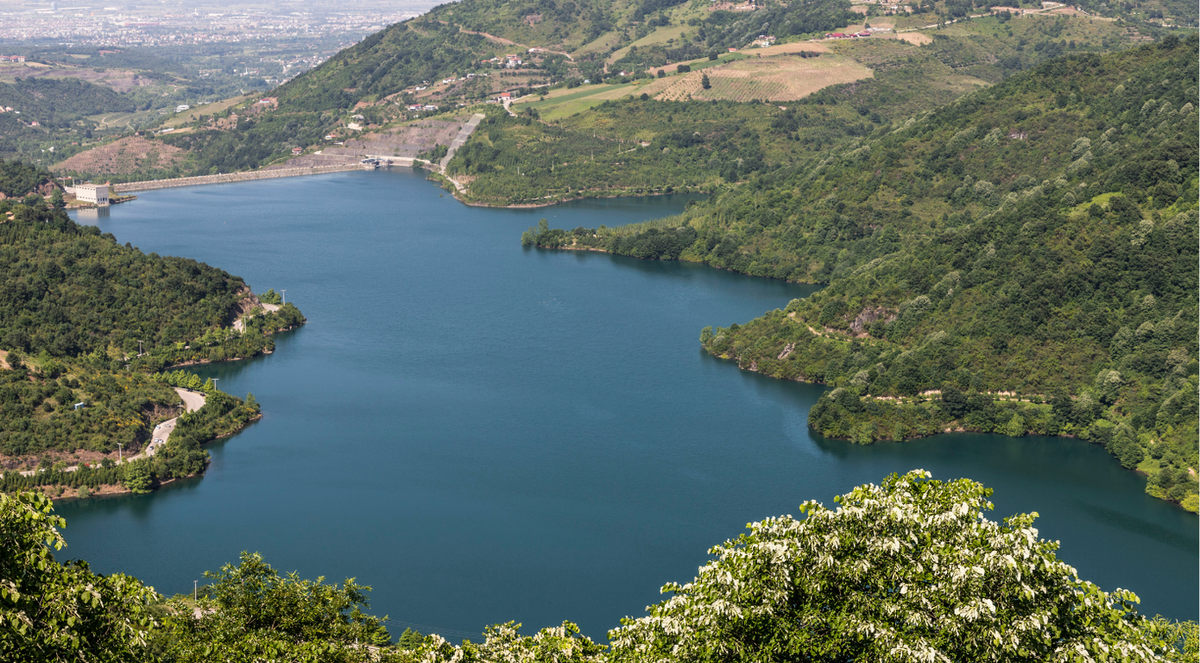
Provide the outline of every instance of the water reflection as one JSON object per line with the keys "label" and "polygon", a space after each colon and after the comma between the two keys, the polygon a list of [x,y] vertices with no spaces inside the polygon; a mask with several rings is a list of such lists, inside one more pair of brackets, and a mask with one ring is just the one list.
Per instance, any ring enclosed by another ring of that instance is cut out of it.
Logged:
{"label": "water reflection", "polygon": [[105,207],[87,208],[79,209],[74,212],[77,222],[87,224],[98,225],[101,220],[110,218],[110,207],[106,206]]}

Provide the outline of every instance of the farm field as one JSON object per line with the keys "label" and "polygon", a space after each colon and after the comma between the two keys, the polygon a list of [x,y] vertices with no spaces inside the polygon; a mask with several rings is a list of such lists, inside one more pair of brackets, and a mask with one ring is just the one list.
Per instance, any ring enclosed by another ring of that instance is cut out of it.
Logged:
{"label": "farm field", "polygon": [[627,55],[632,47],[642,47],[666,42],[671,39],[678,38],[686,30],[686,26],[672,26],[668,27],[660,28],[647,36],[633,42],[629,45],[617,50],[608,57],[606,62],[611,64],[619,60]]}
{"label": "farm field", "polygon": [[526,103],[514,104],[513,111],[518,113],[527,107],[536,109],[542,119],[551,120],[569,116],[588,109],[605,101],[622,97],[631,94],[641,94],[646,81],[625,84],[607,85],[589,85],[582,88],[557,90],[545,99]]}
{"label": "farm field", "polygon": [[[871,70],[849,57],[831,52],[827,45],[808,42],[799,42],[726,54],[716,61],[704,59],[687,62],[693,70],[684,74],[675,73],[677,64],[662,68],[668,76],[624,84],[589,86],[579,89],[556,90],[542,100],[513,104],[514,113],[529,108],[537,109],[542,119],[551,120],[567,117],[607,101],[630,95],[646,94],[656,99],[666,101],[698,100],[769,101],[789,101],[801,98],[830,85],[851,82],[871,77]],[[704,91],[701,80],[707,72],[712,87]],[[820,57],[801,57],[802,53],[819,53]]]}
{"label": "farm field", "polygon": [[[668,78],[647,87],[646,92],[659,100],[674,101],[690,99],[698,100],[769,101],[790,101],[799,99],[830,85],[847,83],[872,77],[871,70],[848,57],[829,53],[816,57],[807,58],[792,54],[769,57],[753,57],[677,77],[664,86]],[[710,80],[710,89],[703,89],[702,80],[706,74]]]}
{"label": "farm field", "polygon": [[159,84],[159,82],[136,71],[128,69],[66,65],[62,64],[49,65],[35,62],[0,64],[0,82],[12,82],[17,78],[29,79],[34,78],[55,78],[62,79],[73,78],[107,87],[119,93],[124,93],[139,87],[144,87]]}
{"label": "farm field", "polygon": [[202,106],[192,108],[182,113],[176,113],[163,123],[163,127],[175,128],[195,122],[202,114],[211,116],[249,99],[251,95],[241,95]]}

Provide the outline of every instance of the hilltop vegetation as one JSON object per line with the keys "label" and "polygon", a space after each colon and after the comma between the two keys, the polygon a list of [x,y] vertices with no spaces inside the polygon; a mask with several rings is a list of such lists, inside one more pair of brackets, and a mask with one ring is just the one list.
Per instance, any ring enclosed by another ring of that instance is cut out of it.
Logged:
{"label": "hilltop vegetation", "polygon": [[47,185],[54,185],[53,175],[46,169],[31,166],[21,162],[0,160],[0,193],[9,198],[21,198],[29,194],[34,194]]}
{"label": "hilltop vegetation", "polygon": [[[810,424],[823,434],[861,441],[907,438],[957,428],[1008,433],[1071,434],[1106,445],[1124,465],[1149,474],[1148,492],[1196,507],[1197,433],[1196,429],[1197,319],[1197,41],[1194,36],[1107,56],[1083,55],[1052,61],[923,116],[892,123],[799,166],[774,170],[671,219],[625,229],[532,230],[524,241],[551,247],[597,248],[638,257],[693,260],[758,276],[831,283],[824,291],[744,325],[705,330],[701,340],[707,350],[770,376],[816,381],[835,386],[810,412]],[[1013,399],[997,402],[995,392],[1013,392]]]}
{"label": "hilltop vegetation", "polygon": [[256,554],[242,553],[240,561],[204,575],[211,581],[198,596],[165,598],[127,576],[95,576],[83,562],[58,563],[52,553],[65,546],[58,529],[66,525],[45,497],[34,494],[0,495],[0,565],[13,580],[0,609],[0,654],[12,662],[62,660],[82,654],[102,660],[137,660],[167,663],[211,660],[214,650],[233,659],[409,663],[518,661],[556,663],[751,661],[778,660],[782,651],[806,661],[883,660],[1046,660],[1197,661],[1197,624],[1145,618],[1135,611],[1136,595],[1124,589],[1106,593],[1056,557],[1057,543],[1038,538],[1034,514],[1018,514],[1000,523],[988,519],[991,490],[966,479],[941,483],[919,470],[853,489],[830,510],[814,500],[801,504],[802,518],[782,516],[747,525],[750,532],[711,549],[713,557],[690,583],[664,585],[673,596],[610,632],[611,646],[596,644],[570,622],[524,637],[514,622],[486,628],[483,642],[452,645],[438,635],[421,637],[408,630],[395,645],[383,620],[366,614],[368,587],[348,578],[342,585],[281,574]]}

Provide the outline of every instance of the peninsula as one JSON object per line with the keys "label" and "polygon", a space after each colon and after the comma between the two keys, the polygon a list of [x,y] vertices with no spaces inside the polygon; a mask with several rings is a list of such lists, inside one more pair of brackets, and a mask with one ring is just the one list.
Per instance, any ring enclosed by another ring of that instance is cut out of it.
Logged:
{"label": "peninsula", "polygon": [[[81,496],[118,490],[144,492],[162,483],[203,472],[209,457],[202,444],[237,431],[259,417],[259,407],[252,396],[240,400],[187,373],[166,370],[178,366],[246,358],[274,351],[273,334],[305,323],[294,304],[263,304],[241,279],[193,260],[147,254],[94,227],[75,224],[60,207],[35,194],[0,200],[0,271],[5,292],[0,299],[0,372],[0,491],[37,487],[53,496]],[[3,170],[29,190],[57,186],[47,172],[7,162]],[[181,414],[184,403],[174,386],[208,394],[202,406]],[[172,422],[170,436],[156,434],[156,425]]]}

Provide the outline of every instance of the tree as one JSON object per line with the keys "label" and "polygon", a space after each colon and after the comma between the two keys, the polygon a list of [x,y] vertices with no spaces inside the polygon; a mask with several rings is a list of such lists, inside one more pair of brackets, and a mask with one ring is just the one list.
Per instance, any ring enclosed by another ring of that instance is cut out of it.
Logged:
{"label": "tree", "polygon": [[702,74],[701,84],[702,88],[706,90],[711,89],[711,84],[706,72]]}
{"label": "tree", "polygon": [[154,596],[153,589],[143,586],[138,580],[122,574],[103,576],[91,573],[86,563],[77,561],[59,564],[51,551],[63,550],[65,543],[59,531],[66,521],[52,514],[53,502],[40,492],[0,494],[0,660],[14,663],[75,660],[106,661],[143,660],[146,630],[153,625],[146,608]]}
{"label": "tree", "polygon": [[150,492],[151,489],[152,479],[147,462],[130,462],[124,466],[124,475],[122,481],[125,487],[135,494],[144,494]]}
{"label": "tree", "polygon": [[1159,656],[1181,657],[1173,636],[1158,635],[1159,623],[1145,620],[1132,609],[1138,597],[1122,589],[1110,594],[1078,578],[1074,569],[1056,557],[1057,543],[1039,539],[1033,524],[1037,514],[1019,514],[999,524],[983,517],[991,490],[969,480],[933,481],[928,473],[917,469],[905,475],[892,475],[880,485],[863,485],[836,500],[841,507],[833,511],[812,500],[800,506],[806,518],[777,517],[750,525],[751,532],[710,550],[716,557],[688,585],[668,584],[662,590],[675,596],[651,608],[649,617],[623,620],[624,626],[611,632],[613,661],[850,661],[1160,660]]}
{"label": "tree", "polygon": [[363,613],[370,588],[348,579],[342,584],[325,584],[324,579],[303,580],[295,573],[281,575],[257,554],[242,552],[239,565],[227,564],[217,572],[206,572],[204,577],[212,579],[207,598],[201,600],[199,617],[179,598],[169,603],[163,631],[156,644],[165,652],[165,658],[175,662],[210,661],[214,652],[220,652],[222,660],[364,661],[373,658],[365,645],[385,645],[391,640],[381,620]]}
{"label": "tree", "polygon": [[65,204],[63,196],[62,190],[56,187],[51,196],[51,204],[54,209],[61,210],[65,208]]}
{"label": "tree", "polygon": [[563,622],[562,626],[543,629],[533,636],[523,636],[519,634],[520,624],[510,622],[505,624],[490,626],[484,631],[484,643],[464,642],[462,646],[453,646],[438,635],[429,636],[419,647],[401,653],[398,659],[407,663],[476,663],[506,661],[529,663],[537,662],[558,663],[603,663],[608,660],[602,646],[581,635],[578,627],[570,622]]}

